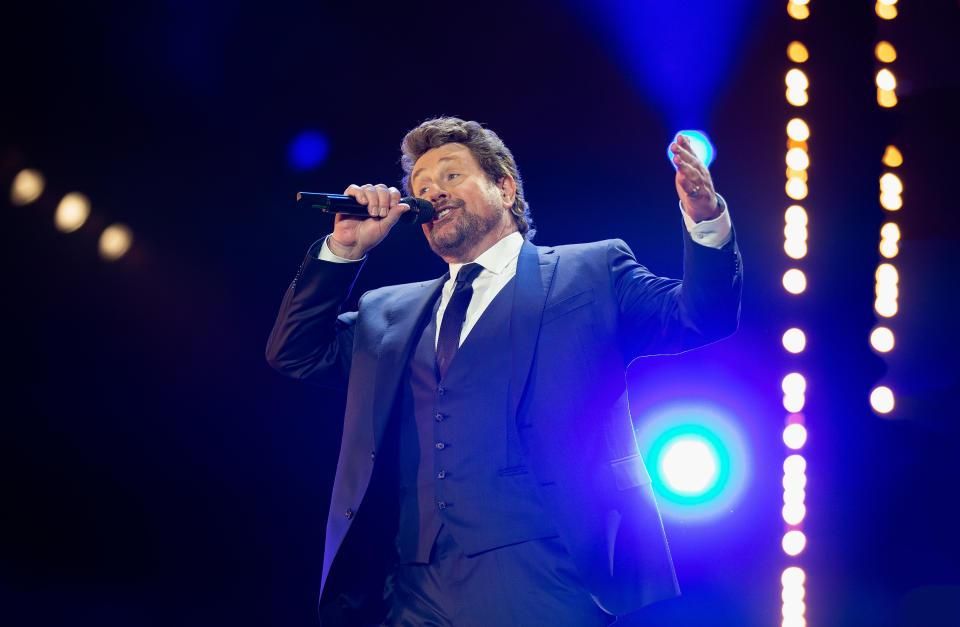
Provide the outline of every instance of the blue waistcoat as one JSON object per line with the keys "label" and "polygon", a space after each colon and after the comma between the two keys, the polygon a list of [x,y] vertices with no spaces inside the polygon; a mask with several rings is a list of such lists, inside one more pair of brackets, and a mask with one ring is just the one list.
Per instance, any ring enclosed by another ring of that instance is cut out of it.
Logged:
{"label": "blue waistcoat", "polygon": [[399,414],[400,423],[399,482],[400,511],[397,545],[400,563],[427,563],[440,527],[444,525],[467,555],[518,542],[557,534],[543,507],[532,475],[528,472],[519,444],[514,413],[510,409],[508,394],[510,371],[509,329],[514,290],[512,280],[492,301],[456,353],[445,376],[440,380],[436,365],[436,308],[415,346],[401,383]]}

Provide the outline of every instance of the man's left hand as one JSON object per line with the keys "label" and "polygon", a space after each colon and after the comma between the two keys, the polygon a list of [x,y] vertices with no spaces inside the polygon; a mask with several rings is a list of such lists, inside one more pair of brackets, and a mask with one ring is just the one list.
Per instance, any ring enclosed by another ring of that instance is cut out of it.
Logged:
{"label": "man's left hand", "polygon": [[721,213],[718,203],[716,194],[710,174],[706,167],[693,151],[689,138],[681,134],[671,145],[670,149],[673,153],[673,161],[677,169],[675,178],[675,182],[678,194],[686,212],[696,223],[718,217]]}

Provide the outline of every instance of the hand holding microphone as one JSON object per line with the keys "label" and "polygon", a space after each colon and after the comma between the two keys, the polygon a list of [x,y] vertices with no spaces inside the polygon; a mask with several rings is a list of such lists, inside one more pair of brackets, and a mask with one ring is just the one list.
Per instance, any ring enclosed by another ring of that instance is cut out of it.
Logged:
{"label": "hand holding microphone", "polygon": [[327,245],[334,254],[349,259],[360,259],[371,249],[378,245],[397,222],[402,220],[406,223],[421,224],[432,219],[434,208],[429,201],[410,197],[402,198],[398,189],[383,184],[358,186],[352,184],[345,190],[343,195],[327,194],[298,193],[298,205],[312,207],[336,214],[334,233],[327,238]]}

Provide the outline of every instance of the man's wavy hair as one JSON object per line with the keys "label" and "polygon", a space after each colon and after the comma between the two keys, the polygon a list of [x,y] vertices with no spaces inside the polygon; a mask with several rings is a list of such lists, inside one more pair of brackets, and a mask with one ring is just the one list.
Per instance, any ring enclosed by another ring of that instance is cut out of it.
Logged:
{"label": "man's wavy hair", "polygon": [[513,155],[494,131],[482,127],[479,123],[452,117],[439,117],[425,121],[407,133],[401,144],[401,164],[404,175],[402,181],[403,187],[409,195],[414,195],[410,179],[416,161],[429,150],[450,143],[460,143],[466,146],[492,182],[497,183],[506,175],[512,177],[517,186],[514,204],[509,208],[520,234],[529,240],[533,238],[535,230],[528,205],[524,198],[522,182]]}

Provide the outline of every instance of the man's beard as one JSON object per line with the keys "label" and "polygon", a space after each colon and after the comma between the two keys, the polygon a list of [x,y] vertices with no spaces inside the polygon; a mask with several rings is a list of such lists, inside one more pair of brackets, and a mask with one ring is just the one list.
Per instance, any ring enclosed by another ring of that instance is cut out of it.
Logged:
{"label": "man's beard", "polygon": [[499,206],[500,211],[495,211],[486,216],[480,216],[466,211],[464,200],[459,200],[453,203],[456,208],[452,217],[454,224],[444,226],[442,234],[435,228],[429,231],[429,242],[435,253],[443,257],[451,257],[458,258],[468,252],[490,232],[499,226],[502,219],[503,208]]}

